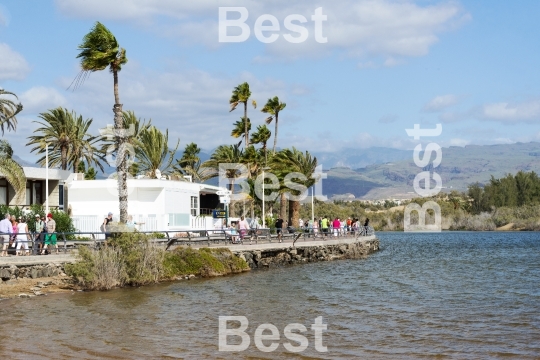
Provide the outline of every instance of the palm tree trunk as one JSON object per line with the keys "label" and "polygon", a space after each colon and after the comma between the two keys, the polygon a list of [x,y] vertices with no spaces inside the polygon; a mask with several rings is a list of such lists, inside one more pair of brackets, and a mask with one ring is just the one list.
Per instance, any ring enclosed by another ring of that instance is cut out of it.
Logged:
{"label": "palm tree trunk", "polygon": [[245,149],[246,147],[246,150],[249,145],[249,137],[248,130],[247,105],[247,98],[246,101],[244,103],[244,117],[245,135]]}
{"label": "palm tree trunk", "polygon": [[294,227],[298,227],[299,225],[299,220],[300,202],[298,201],[293,200],[289,200],[289,225]]}
{"label": "palm tree trunk", "polygon": [[277,141],[278,129],[278,114],[276,111],[275,118],[275,126],[274,141],[273,150],[273,154],[275,154]]}
{"label": "palm tree trunk", "polygon": [[[236,202],[231,201],[229,205],[229,217],[235,217],[235,214],[234,205]],[[229,183],[229,190],[231,191],[231,195],[234,194],[234,178],[232,178]]]}
{"label": "palm tree trunk", "polygon": [[61,148],[61,166],[62,170],[67,170],[67,146],[63,145]]}
{"label": "palm tree trunk", "polygon": [[280,218],[284,220],[287,218],[287,205],[286,192],[285,194],[284,192],[280,194]]}
{"label": "palm tree trunk", "polygon": [[[73,169],[73,173],[77,173],[80,161],[78,158],[74,160]],[[90,168],[90,165],[89,166]]]}
{"label": "palm tree trunk", "polygon": [[117,148],[117,155],[116,162],[118,182],[119,200],[120,222],[125,223],[127,222],[128,212],[128,197],[127,180],[126,157],[126,141],[125,132],[123,131],[123,121],[122,104],[120,103],[118,91],[118,73],[115,69],[113,72],[114,82],[114,88],[115,104],[113,108],[115,128],[115,140]]}

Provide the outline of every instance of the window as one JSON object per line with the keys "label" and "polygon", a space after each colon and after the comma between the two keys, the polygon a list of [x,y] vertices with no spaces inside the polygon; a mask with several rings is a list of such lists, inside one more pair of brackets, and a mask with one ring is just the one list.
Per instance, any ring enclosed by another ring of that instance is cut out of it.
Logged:
{"label": "window", "polygon": [[59,209],[62,210],[64,209],[64,185],[59,185],[59,190],[58,188],[59,196],[59,200],[58,205],[59,203]]}
{"label": "window", "polygon": [[198,198],[197,196],[191,196],[191,215],[193,216],[197,216],[199,215]]}

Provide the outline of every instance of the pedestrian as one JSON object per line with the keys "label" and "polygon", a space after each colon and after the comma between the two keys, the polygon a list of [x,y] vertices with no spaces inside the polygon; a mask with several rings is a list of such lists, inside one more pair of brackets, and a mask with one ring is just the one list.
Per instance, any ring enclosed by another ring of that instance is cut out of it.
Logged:
{"label": "pedestrian", "polygon": [[16,242],[16,238],[18,231],[18,223],[16,218],[15,215],[13,215],[11,216],[12,232],[11,243],[15,243]]}
{"label": "pedestrian", "polygon": [[339,218],[336,217],[333,222],[332,226],[333,226],[334,237],[337,237],[338,235],[341,223],[339,219]]}
{"label": "pedestrian", "polygon": [[111,237],[111,235],[109,225],[113,220],[113,213],[111,212],[109,212],[107,216],[104,220],[100,228],[103,233],[105,233],[105,238],[106,240]]}
{"label": "pedestrian", "polygon": [[30,240],[30,236],[25,218],[23,218],[19,217],[17,226],[18,228],[17,242],[16,253],[17,256],[22,255],[22,251],[18,252],[23,247],[25,251],[25,255],[27,256],[29,255],[29,251],[28,242]]}
{"label": "pedestrian", "polygon": [[313,234],[314,238],[317,237],[318,230],[319,226],[319,221],[315,220],[313,223]]}
{"label": "pedestrian", "polygon": [[280,216],[277,221],[275,223],[276,231],[278,239],[280,243],[282,242],[282,238],[283,224],[284,222],[282,218]]}
{"label": "pedestrian", "polygon": [[349,232],[350,233],[352,229],[352,222],[351,217],[348,217],[347,222],[346,220],[347,232]]}
{"label": "pedestrian", "polygon": [[12,225],[10,220],[10,216],[9,214],[5,214],[4,220],[0,221],[0,237],[2,249],[0,256],[1,257],[8,256],[7,251],[9,244],[12,232],[13,232]]}
{"label": "pedestrian", "polygon": [[321,221],[321,228],[323,233],[325,237],[328,236],[329,221],[325,215]]}
{"label": "pedestrian", "polygon": [[35,214],[35,232],[34,239],[33,254],[40,254],[43,246],[43,241],[44,233],[43,235],[44,225],[44,221],[42,221],[39,214]]}
{"label": "pedestrian", "polygon": [[248,231],[249,227],[249,225],[244,216],[241,216],[238,226],[240,237],[240,242],[242,242]]}
{"label": "pedestrian", "polygon": [[[132,215],[128,215],[127,222],[126,221],[126,226],[132,231],[136,230],[135,226],[138,225],[142,225],[146,223],[135,222]],[[112,217],[112,213],[110,213],[111,215]]]}
{"label": "pedestrian", "polygon": [[47,221],[46,225],[47,229],[47,233],[45,238],[45,242],[42,254],[43,255],[46,253],[48,245],[54,245],[56,250],[56,254],[58,254],[58,251],[57,238],[55,233],[56,229],[56,223],[51,213],[50,212],[47,216]]}

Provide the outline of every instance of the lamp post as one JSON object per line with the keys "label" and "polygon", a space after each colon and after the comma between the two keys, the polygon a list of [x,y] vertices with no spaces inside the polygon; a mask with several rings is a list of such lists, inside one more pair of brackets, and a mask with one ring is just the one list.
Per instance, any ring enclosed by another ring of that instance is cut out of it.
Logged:
{"label": "lamp post", "polygon": [[45,143],[46,151],[46,182],[45,186],[46,194],[45,202],[46,206],[45,208],[46,216],[49,212],[49,199],[48,201],[49,193],[49,182],[48,177],[49,179],[48,172],[49,168],[48,157],[48,143]]}
{"label": "lamp post", "polygon": [[262,170],[262,176],[263,174],[262,183],[262,223],[264,229],[266,227],[265,222],[265,173],[264,175],[265,170],[267,170],[272,169],[269,167],[263,167]]}
{"label": "lamp post", "polygon": [[311,196],[312,218],[312,227],[313,225],[315,220],[314,219],[314,187],[312,187],[311,192]]}

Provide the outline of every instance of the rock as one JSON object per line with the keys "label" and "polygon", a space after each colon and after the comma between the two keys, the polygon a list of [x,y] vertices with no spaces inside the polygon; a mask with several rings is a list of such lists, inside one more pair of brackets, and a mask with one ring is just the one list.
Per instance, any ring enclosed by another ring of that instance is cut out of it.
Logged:
{"label": "rock", "polygon": [[246,261],[246,258],[242,252],[238,257],[244,261]]}
{"label": "rock", "polygon": [[297,255],[297,250],[296,249],[292,249],[288,252],[292,255]]}
{"label": "rock", "polygon": [[34,291],[34,295],[37,296],[43,296],[44,294],[40,291]]}
{"label": "rock", "polygon": [[30,295],[28,294],[22,293],[17,296],[20,298],[30,298]]}
{"label": "rock", "polygon": [[196,278],[195,277],[195,275],[193,274],[191,274],[187,277],[190,279]]}
{"label": "rock", "polygon": [[30,277],[33,279],[35,279],[39,277],[39,273],[37,269],[33,268],[30,272]]}
{"label": "rock", "polygon": [[41,287],[36,287],[38,286],[34,287],[30,288],[30,290],[34,292],[42,290],[41,289]]}
{"label": "rock", "polygon": [[4,279],[8,279],[11,278],[11,274],[12,275],[9,269],[4,268],[0,270],[0,278]]}

